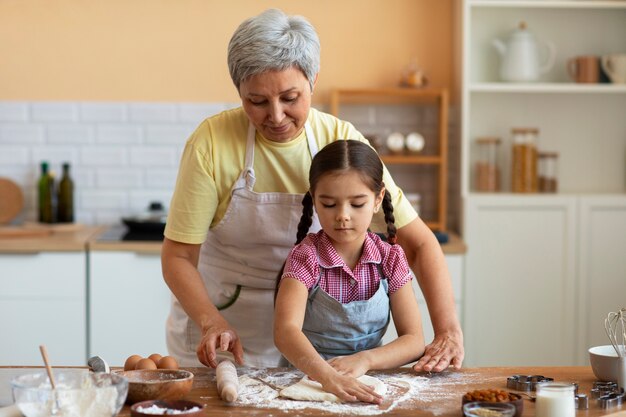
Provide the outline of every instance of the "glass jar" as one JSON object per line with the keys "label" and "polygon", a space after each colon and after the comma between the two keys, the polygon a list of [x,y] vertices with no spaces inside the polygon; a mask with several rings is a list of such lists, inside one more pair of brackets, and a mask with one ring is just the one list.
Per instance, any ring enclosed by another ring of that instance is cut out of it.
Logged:
{"label": "glass jar", "polygon": [[476,139],[477,151],[477,159],[475,163],[475,190],[481,192],[495,192],[500,191],[500,185],[499,150],[499,146],[501,142],[500,138],[494,137],[480,137]]}
{"label": "glass jar", "polygon": [[512,184],[511,191],[517,193],[532,193],[538,191],[537,155],[537,139],[539,130],[535,128],[512,128],[513,141],[512,152]]}
{"label": "glass jar", "polygon": [[575,417],[576,413],[575,404],[575,385],[566,383],[550,382],[545,382],[536,384],[536,406],[535,408],[537,417]]}
{"label": "glass jar", "polygon": [[558,189],[557,164],[558,166],[558,153],[554,152],[538,152],[539,165],[538,167],[539,171],[538,178],[539,191],[543,193],[556,193]]}

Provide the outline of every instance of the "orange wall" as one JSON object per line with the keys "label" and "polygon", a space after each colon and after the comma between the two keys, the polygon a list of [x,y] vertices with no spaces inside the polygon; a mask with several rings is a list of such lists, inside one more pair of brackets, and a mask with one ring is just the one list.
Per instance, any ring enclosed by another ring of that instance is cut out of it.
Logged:
{"label": "orange wall", "polygon": [[282,8],[287,14],[301,14],[308,18],[318,30],[322,45],[321,69],[315,101],[327,102],[330,89],[337,87],[391,86],[396,84],[403,69],[412,57],[416,57],[433,87],[452,87],[452,0],[207,0],[0,0],[0,100],[163,101],[237,101],[237,95],[228,75],[226,53],[228,40],[240,21],[270,7]]}

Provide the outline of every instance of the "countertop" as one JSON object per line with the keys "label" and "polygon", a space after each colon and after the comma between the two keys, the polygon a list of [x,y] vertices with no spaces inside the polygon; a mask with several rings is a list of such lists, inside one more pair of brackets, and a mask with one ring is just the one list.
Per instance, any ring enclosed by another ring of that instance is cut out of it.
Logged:
{"label": "countertop", "polygon": [[[133,251],[143,253],[150,253],[159,254],[161,249],[161,242],[155,241],[123,241],[107,238],[102,239],[102,235],[110,232],[102,230],[102,232],[93,236],[88,243],[90,250],[115,251]],[[449,233],[449,241],[441,246],[445,255],[458,254],[464,254],[467,250],[467,246],[460,236],[453,233]]]}
{"label": "countertop", "polygon": [[[393,396],[387,396],[383,404],[389,410],[377,414],[384,415],[420,417],[434,416],[441,417],[462,417],[461,404],[463,394],[471,390],[493,388],[507,390],[506,381],[509,376],[520,374],[525,375],[541,375],[565,382],[578,382],[580,392],[588,395],[595,379],[590,367],[499,367],[497,368],[468,368],[457,371],[449,371],[439,374],[417,374],[408,368],[382,372],[372,372],[371,375],[382,374],[381,379],[386,380],[397,377],[411,381],[412,389],[403,401],[393,401]],[[232,404],[223,403],[217,395],[214,370],[206,368],[186,368],[195,374],[192,391],[184,398],[206,405],[205,416],[280,416],[287,415],[310,416],[320,416],[341,415],[336,412],[331,412],[319,405],[315,408],[294,409],[288,406],[269,408],[241,404],[242,387],[240,390],[240,398]],[[577,416],[592,417],[606,415],[626,409],[626,404],[602,410],[596,400],[589,398],[589,410],[577,410]],[[370,415],[378,411],[375,406],[360,404],[351,406],[362,410],[355,409],[351,412],[340,414],[363,415],[367,410]],[[534,402],[525,399],[523,417],[535,416]],[[130,406],[125,406],[119,414],[120,417],[130,417]],[[267,375],[285,370],[284,369],[267,369]],[[279,404],[283,400],[275,399],[270,404]],[[246,371],[239,369],[240,377]]]}
{"label": "countertop", "polygon": [[[85,251],[89,240],[106,229],[102,226],[87,226],[76,224],[70,226],[60,227],[62,225],[54,226],[46,226],[42,225],[34,226],[28,226],[33,230],[42,230],[48,227],[47,234],[43,235],[35,235],[11,236],[7,236],[0,238],[0,253],[27,253],[50,252],[78,252]],[[21,229],[28,230],[28,227]]]}
{"label": "countertop", "polygon": [[[162,242],[158,241],[119,241],[120,230],[124,230],[122,226],[115,227],[107,226],[89,226],[76,225],[69,229],[62,229],[51,226],[51,233],[45,236],[0,237],[0,253],[34,253],[48,251],[52,252],[92,250],[97,251],[126,251],[150,254],[160,254]],[[441,246],[445,255],[464,254],[467,250],[465,242],[457,235],[449,232],[449,241]]]}

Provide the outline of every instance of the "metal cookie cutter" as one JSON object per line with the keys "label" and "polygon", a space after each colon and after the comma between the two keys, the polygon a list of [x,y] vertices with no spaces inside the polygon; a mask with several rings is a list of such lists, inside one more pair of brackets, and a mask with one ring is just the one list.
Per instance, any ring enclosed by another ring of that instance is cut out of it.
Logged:
{"label": "metal cookie cutter", "polygon": [[577,409],[579,409],[584,410],[589,408],[588,403],[588,398],[586,394],[579,394],[575,395],[575,404]]}
{"label": "metal cookie cutter", "polygon": [[621,405],[624,400],[626,395],[622,393],[612,393],[600,397],[598,400],[600,407],[604,409],[616,406]]}
{"label": "metal cookie cutter", "polygon": [[617,394],[621,393],[622,390],[619,389],[617,383],[608,381],[608,382],[601,381],[597,381],[593,383],[593,387],[590,392],[592,398],[595,399],[599,399],[599,398],[613,393]]}
{"label": "metal cookie cutter", "polygon": [[542,375],[513,375],[507,379],[507,388],[525,392],[534,391],[536,390],[536,384],[544,382],[549,382],[553,381],[553,378],[545,377]]}

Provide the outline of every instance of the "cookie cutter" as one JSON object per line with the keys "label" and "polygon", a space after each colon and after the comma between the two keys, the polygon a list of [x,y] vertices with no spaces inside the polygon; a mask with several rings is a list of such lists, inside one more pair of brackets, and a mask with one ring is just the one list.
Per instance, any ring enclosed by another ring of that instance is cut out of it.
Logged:
{"label": "cookie cutter", "polygon": [[593,382],[593,387],[590,392],[591,397],[594,399],[598,399],[604,396],[615,393],[615,394],[619,394],[624,390],[621,390],[615,382],[595,381],[597,382]]}
{"label": "cookie cutter", "polygon": [[[507,378],[507,388],[525,392],[535,391],[538,383],[547,382],[551,382],[555,380],[549,377],[545,377],[542,375],[514,375]],[[576,393],[579,386],[576,383]]]}
{"label": "cookie cutter", "polygon": [[605,409],[620,405],[626,400],[626,395],[622,392],[618,393],[614,392],[613,393],[602,396],[598,398],[598,402],[601,408]]}
{"label": "cookie cutter", "polygon": [[576,409],[579,409],[584,410],[589,408],[588,400],[588,396],[585,394],[579,394],[575,395],[575,405]]}

